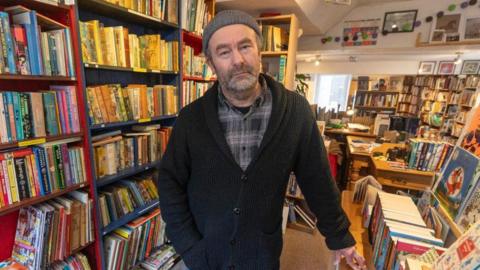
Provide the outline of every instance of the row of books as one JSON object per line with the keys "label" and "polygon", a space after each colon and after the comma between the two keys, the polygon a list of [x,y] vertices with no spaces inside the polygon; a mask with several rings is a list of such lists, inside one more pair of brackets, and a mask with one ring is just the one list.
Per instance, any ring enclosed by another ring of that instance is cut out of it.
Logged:
{"label": "row of books", "polygon": [[183,4],[181,12],[182,23],[181,24],[184,29],[188,31],[197,33],[201,35],[204,28],[212,18],[214,16],[209,11],[205,0],[187,0],[182,3]]}
{"label": "row of books", "polygon": [[206,58],[202,56],[196,55],[194,53],[194,49],[187,45],[183,45],[183,70],[184,68],[183,74],[188,76],[192,76],[199,77],[205,79],[210,79],[214,76],[211,70],[208,66],[206,62]]}
{"label": "row of books", "polygon": [[397,105],[398,95],[394,94],[382,95],[370,94],[364,93],[366,94],[359,93],[358,92],[357,97],[355,104],[357,106],[383,107],[394,107]]}
{"label": "row of books", "polygon": [[71,255],[74,250],[86,245],[94,240],[94,235],[92,217],[93,200],[88,198],[88,193],[85,191],[72,191],[68,195],[55,198],[46,202],[27,207],[21,208],[19,212],[15,239],[12,254],[12,258],[30,269],[44,269],[54,262],[67,259]]}
{"label": "row of books", "polygon": [[178,41],[169,41],[163,40],[159,34],[151,34],[139,36],[135,34],[130,33],[128,28],[121,26],[105,27],[97,20],[83,22],[79,21],[82,49],[82,56],[85,63],[131,68],[139,68],[156,70],[161,71],[173,71],[178,72],[179,68],[178,57]]}
{"label": "row of books", "polygon": [[122,87],[118,84],[110,84],[106,85],[90,86],[86,88],[88,104],[88,111],[91,123],[96,124],[118,122],[143,119],[165,115],[173,115],[178,113],[178,94],[175,86],[167,85],[156,85],[152,87],[145,85],[133,84]]}
{"label": "row of books", "polygon": [[177,0],[104,0],[107,2],[121,6],[125,8],[130,9],[149,16],[157,18],[161,20],[165,20],[172,23],[177,24],[178,22],[177,12],[178,8]]}
{"label": "row of books", "polygon": [[104,188],[99,191],[99,207],[101,215],[101,223],[104,228],[111,223],[143,206],[144,206],[151,202],[158,200],[158,194],[156,186],[154,183],[152,175],[145,175],[129,179],[122,180],[115,183]]}
{"label": "row of books", "polygon": [[199,82],[187,80],[183,82],[182,95],[182,99],[181,106],[183,107],[204,95],[207,90],[213,85],[213,82]]}
{"label": "row of books", "polygon": [[443,247],[444,243],[442,239],[435,237],[433,230],[429,229],[420,214],[417,207],[410,197],[382,192],[378,192],[372,211],[368,231],[369,240],[372,245],[373,250],[372,255],[373,262],[376,269],[404,269],[405,265],[405,258],[419,256],[425,252],[433,248],[439,253],[446,251]]}
{"label": "row of books", "polygon": [[448,159],[452,152],[454,147],[451,144],[442,142],[437,142],[420,139],[410,139],[411,149],[408,161],[408,168],[415,169],[423,171],[440,171]]}
{"label": "row of books", "polygon": [[416,115],[418,111],[418,105],[405,103],[400,103],[398,107],[398,113],[408,113],[414,115]]}
{"label": "row of books", "polygon": [[279,57],[273,57],[263,58],[262,61],[262,72],[270,76],[276,80],[281,83],[285,83],[285,77],[287,60],[287,56],[286,55],[282,55]]}
{"label": "row of books", "polygon": [[[0,44],[3,49],[0,55],[0,73],[31,75],[66,76],[74,77],[75,73],[73,62],[73,51],[71,41],[71,34],[69,28],[22,6],[12,6],[4,9],[4,12],[0,12]],[[41,29],[50,29],[47,31],[41,31]]]}
{"label": "row of books", "polygon": [[66,269],[79,270],[88,270],[92,269],[89,264],[88,259],[83,253],[76,253],[65,260],[63,261],[53,263],[50,267],[53,270],[62,270]]}
{"label": "row of books", "polygon": [[118,130],[113,132],[96,136],[92,138],[92,145],[94,149],[94,157],[95,173],[97,178],[115,174],[123,170],[151,163],[160,160],[165,150],[172,127],[160,127],[160,125],[151,125],[149,126],[133,126],[131,132],[122,133]]}
{"label": "row of books", "polygon": [[414,84],[417,86],[423,86],[428,87],[432,89],[440,89],[459,90],[463,89],[466,81],[456,75],[444,76],[426,75],[428,76],[416,76]]}
{"label": "row of books", "polygon": [[399,102],[407,102],[414,105],[418,104],[420,99],[419,96],[416,95],[412,93],[403,93],[399,95]]}
{"label": "row of books", "polygon": [[288,46],[289,36],[288,32],[284,28],[276,26],[270,25],[261,25],[261,29],[263,38],[262,51],[284,51],[288,50]]}
{"label": "row of books", "polygon": [[80,147],[67,146],[67,142],[72,142],[72,140],[55,141],[34,147],[20,149],[10,152],[4,152],[0,154],[0,206],[7,206],[25,199],[46,195],[73,185],[86,182],[85,167],[83,149]]}
{"label": "row of books", "polygon": [[49,136],[55,136],[63,134],[68,134],[80,132],[77,98],[74,86],[51,86],[52,91],[32,92],[0,92],[0,143],[10,143],[35,138]]}
{"label": "row of books", "polygon": [[107,252],[105,254],[107,265],[106,269],[130,269],[155,253],[152,252],[162,246],[165,242],[165,224],[161,217],[160,210],[157,208],[148,214],[140,217],[134,220],[126,225],[119,228],[104,237],[104,245]]}

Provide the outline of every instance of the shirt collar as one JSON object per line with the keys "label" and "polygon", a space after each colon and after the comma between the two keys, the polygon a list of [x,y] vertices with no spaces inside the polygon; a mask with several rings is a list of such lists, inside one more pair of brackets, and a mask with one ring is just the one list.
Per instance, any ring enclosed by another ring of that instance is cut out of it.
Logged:
{"label": "shirt collar", "polygon": [[[259,81],[261,89],[261,93],[260,94],[255,100],[253,104],[256,108],[264,104],[267,91],[269,91],[268,86],[265,80],[262,76],[259,76]],[[234,107],[228,100],[224,95],[223,92],[221,88],[221,84],[219,82],[218,87],[218,99],[220,104],[230,109],[234,108]]]}

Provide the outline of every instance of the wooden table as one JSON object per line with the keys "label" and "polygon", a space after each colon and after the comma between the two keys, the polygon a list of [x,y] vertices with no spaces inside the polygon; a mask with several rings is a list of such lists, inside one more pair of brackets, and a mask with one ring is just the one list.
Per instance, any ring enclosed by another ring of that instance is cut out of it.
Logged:
{"label": "wooden table", "polygon": [[[434,172],[420,171],[418,170],[398,168],[390,166],[387,161],[376,158],[372,156],[371,160],[372,164],[371,168],[372,170],[372,174],[382,185],[396,189],[402,189],[422,191],[431,186],[433,179]],[[377,152],[386,153],[388,149],[405,146],[401,144],[384,143],[380,146],[372,150],[372,153]]]}
{"label": "wooden table", "polygon": [[347,136],[347,159],[349,163],[349,178],[350,182],[354,182],[359,179],[359,173],[362,167],[368,167],[370,162],[370,154],[369,149],[364,148],[360,147],[355,147],[355,142],[361,141],[367,143],[374,143],[376,139],[369,137]]}
{"label": "wooden table", "polygon": [[344,128],[346,129],[325,129],[324,133],[326,134],[324,135],[331,135],[336,136],[334,135],[347,136],[355,136],[360,137],[375,138],[378,136],[377,135],[367,132],[363,132],[348,130],[350,129]]}
{"label": "wooden table", "polygon": [[[353,203],[352,199],[353,197],[353,191],[349,190],[345,190],[342,192],[341,203],[342,207],[345,212],[351,223],[350,230],[356,242],[356,247],[359,254],[365,258],[367,263],[368,269],[374,269],[373,265],[372,256],[372,248],[368,240],[368,228],[363,228],[362,223],[362,204],[358,203]],[[351,270],[351,268],[346,264],[344,258],[340,265],[340,269],[345,270]]]}

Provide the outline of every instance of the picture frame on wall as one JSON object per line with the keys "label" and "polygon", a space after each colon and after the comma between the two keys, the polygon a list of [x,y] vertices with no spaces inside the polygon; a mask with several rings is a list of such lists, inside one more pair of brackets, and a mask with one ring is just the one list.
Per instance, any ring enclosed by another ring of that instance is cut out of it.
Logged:
{"label": "picture frame on wall", "polygon": [[413,32],[415,27],[415,23],[417,16],[417,10],[404,10],[406,11],[401,11],[387,12],[385,13],[383,25],[382,32],[391,33],[398,33]]}
{"label": "picture frame on wall", "polygon": [[429,75],[434,74],[436,65],[436,61],[423,61],[419,63],[421,64],[420,65],[418,70],[418,74],[421,75]]}
{"label": "picture frame on wall", "polygon": [[463,38],[465,40],[480,40],[480,17],[472,17],[468,18],[468,16],[465,20],[465,26]]}
{"label": "picture frame on wall", "polygon": [[458,33],[459,31],[460,24],[461,18],[461,14],[447,14],[449,15],[444,15],[436,19],[436,24],[435,29],[438,29],[445,30],[445,33],[448,34]]}
{"label": "picture frame on wall", "polygon": [[437,74],[440,75],[450,75],[454,74],[455,70],[455,61],[440,61],[438,67]]}
{"label": "picture frame on wall", "polygon": [[465,60],[464,62],[463,60],[463,65],[462,67],[461,74],[466,75],[478,74],[480,69],[480,60]]}
{"label": "picture frame on wall", "polygon": [[430,43],[443,43],[446,41],[446,37],[445,30],[441,29],[436,29],[434,30],[433,30],[430,36]]}

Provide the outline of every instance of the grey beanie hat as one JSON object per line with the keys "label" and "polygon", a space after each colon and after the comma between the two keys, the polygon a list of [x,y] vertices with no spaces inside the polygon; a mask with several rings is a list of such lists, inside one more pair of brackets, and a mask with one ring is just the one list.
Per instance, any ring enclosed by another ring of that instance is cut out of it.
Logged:
{"label": "grey beanie hat", "polygon": [[212,35],[219,29],[223,27],[228,25],[239,24],[243,24],[251,28],[260,36],[262,36],[259,26],[254,18],[248,14],[242,11],[236,10],[225,10],[216,14],[213,18],[204,29],[203,34],[202,47],[202,51],[205,53],[208,47],[208,43]]}

